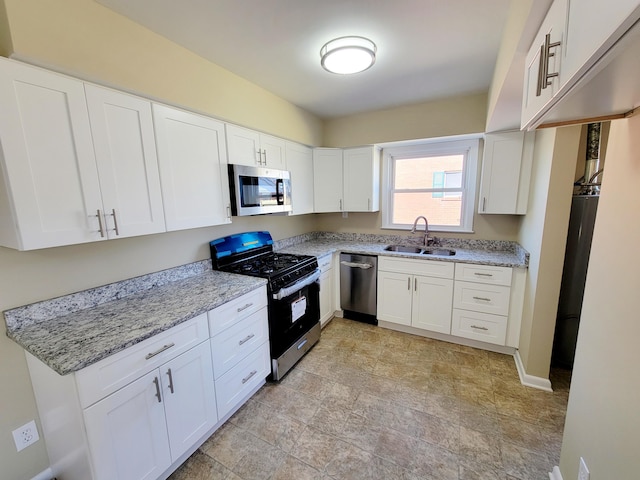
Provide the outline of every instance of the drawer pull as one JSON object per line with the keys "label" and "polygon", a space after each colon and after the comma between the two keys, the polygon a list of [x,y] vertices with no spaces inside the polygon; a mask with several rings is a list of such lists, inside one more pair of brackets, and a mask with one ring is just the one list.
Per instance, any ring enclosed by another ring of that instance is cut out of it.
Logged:
{"label": "drawer pull", "polygon": [[471,328],[479,330],[487,331],[490,330],[486,327],[478,326],[474,325],[470,325]]}
{"label": "drawer pull", "polygon": [[161,394],[160,390],[159,381],[157,377],[154,377],[153,383],[154,383],[156,388],[156,392],[155,396],[157,397],[159,403],[161,403]]}
{"label": "drawer pull", "polygon": [[249,375],[246,377],[242,379],[242,384],[244,384],[250,380],[256,373],[257,375],[257,370],[252,370]]}
{"label": "drawer pull", "polygon": [[242,345],[248,341],[256,335],[252,333],[243,339],[239,341],[239,345]]}
{"label": "drawer pull", "polygon": [[490,302],[492,300],[489,298],[473,296],[472,298],[475,300],[482,301]]}
{"label": "drawer pull", "polygon": [[474,275],[478,276],[491,277],[494,275],[488,273],[474,272]]}
{"label": "drawer pull", "polygon": [[169,380],[169,384],[168,386],[172,394],[174,393],[174,388],[172,374],[170,367],[167,371],[167,373]]}
{"label": "drawer pull", "polygon": [[253,306],[253,303],[248,303],[242,307],[237,308],[237,312],[240,312],[245,310]]}
{"label": "drawer pull", "polygon": [[165,351],[174,346],[176,345],[173,341],[172,343],[168,344],[165,345],[156,351],[154,352],[148,353],[145,357],[146,360],[150,359]]}

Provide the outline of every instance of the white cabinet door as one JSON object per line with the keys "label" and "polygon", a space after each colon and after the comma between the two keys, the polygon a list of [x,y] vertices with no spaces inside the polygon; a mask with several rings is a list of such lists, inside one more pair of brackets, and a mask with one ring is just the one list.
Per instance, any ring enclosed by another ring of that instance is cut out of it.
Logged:
{"label": "white cabinet door", "polygon": [[252,166],[260,166],[262,162],[262,154],[260,144],[260,137],[258,132],[230,124],[226,124],[226,136],[228,152],[228,160],[230,164],[234,164]]}
{"label": "white cabinet door", "polygon": [[379,155],[379,151],[376,147],[370,146],[363,147],[344,149],[343,154],[343,172],[344,184],[343,188],[344,192],[343,196],[344,200],[343,210],[350,212],[374,212],[379,210],[379,174],[380,168]]}
{"label": "white cabinet door", "polygon": [[138,480],[143,479],[154,480],[171,465],[171,455],[167,433],[162,395],[159,383],[159,372],[155,370],[88,408],[84,412],[86,430],[92,458],[95,480]]}
{"label": "white cabinet door", "polygon": [[505,132],[485,135],[482,166],[481,189],[478,212],[482,214],[526,214],[532,162],[533,144],[535,132]]}
{"label": "white cabinet door", "polygon": [[378,275],[377,314],[377,319],[405,325],[411,325],[412,317],[412,294],[413,276],[405,274],[389,272],[379,271]]}
{"label": "white cabinet door", "polygon": [[165,226],[152,115],[151,110],[151,103],[147,100],[112,90],[86,84],[85,88],[103,201],[106,234],[109,238],[124,237],[164,232]]}
{"label": "white cabinet door", "polygon": [[561,82],[563,86],[569,82],[573,84],[607,51],[612,47],[615,43],[640,17],[640,0],[618,0],[611,2],[605,2],[594,0],[569,0],[568,17],[566,35]]}
{"label": "white cabinet door", "polygon": [[153,104],[153,112],[155,125],[166,226],[169,231],[231,223],[225,135],[223,123],[213,119],[159,104]]}
{"label": "white cabinet door", "polygon": [[282,170],[286,169],[285,153],[286,147],[286,142],[282,139],[268,135],[260,134],[260,144],[262,151],[262,165],[266,167]]}
{"label": "white cabinet door", "polygon": [[165,408],[166,420],[172,458],[174,461],[191,447],[214,426],[217,421],[216,401],[211,356],[211,350],[208,342],[204,342],[160,367],[163,397]]}
{"label": "white cabinet door", "polygon": [[314,213],[337,212],[343,211],[343,153],[341,149],[325,148],[314,148],[313,153],[314,193]]}
{"label": "white cabinet door", "polygon": [[312,149],[306,146],[287,141],[286,146],[286,169],[291,173],[292,208],[291,215],[298,215],[314,213],[314,183],[313,160]]}
{"label": "white cabinet door", "polygon": [[453,296],[453,280],[419,276],[415,276],[413,280],[413,305],[411,325],[414,327],[446,334],[451,333],[452,300]]}
{"label": "white cabinet door", "polygon": [[[521,128],[527,128],[536,123],[540,116],[544,114],[549,107],[552,99],[560,87],[561,66],[563,55],[565,36],[567,5],[568,0],[554,0],[530,48],[525,60],[525,70],[521,119]],[[545,40],[547,33],[549,37],[549,45],[559,43],[559,45],[547,48]],[[557,75],[544,77],[545,67],[548,75]]]}
{"label": "white cabinet door", "polygon": [[333,274],[332,269],[322,273],[320,277],[320,318],[321,326],[324,326],[334,313],[333,303],[334,293],[334,286],[332,274]]}
{"label": "white cabinet door", "polygon": [[103,208],[83,85],[81,81],[9,60],[0,59],[0,103],[2,110],[0,117],[0,142],[2,150],[0,157],[4,165],[0,170],[0,182],[4,181],[0,199],[2,224],[0,230],[0,245],[23,250],[42,248],[101,240],[98,213]]}

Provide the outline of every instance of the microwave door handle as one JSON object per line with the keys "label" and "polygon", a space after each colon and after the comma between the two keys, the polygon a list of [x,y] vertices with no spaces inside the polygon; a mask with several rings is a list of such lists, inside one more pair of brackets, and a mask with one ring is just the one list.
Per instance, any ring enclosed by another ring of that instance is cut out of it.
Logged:
{"label": "microwave door handle", "polygon": [[284,205],[284,180],[282,179],[276,179],[276,195],[277,205]]}

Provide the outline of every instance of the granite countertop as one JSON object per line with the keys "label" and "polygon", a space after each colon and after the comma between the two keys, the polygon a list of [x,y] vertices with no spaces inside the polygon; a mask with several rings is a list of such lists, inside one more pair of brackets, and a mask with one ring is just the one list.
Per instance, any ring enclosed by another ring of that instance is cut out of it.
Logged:
{"label": "granite countertop", "polygon": [[[78,298],[72,299],[65,297],[18,308],[4,312],[8,336],[59,374],[63,375],[76,371],[192,318],[266,284],[265,279],[210,270],[182,279],[169,281],[160,286],[154,286],[123,297],[116,296],[112,300],[52,318],[46,318],[45,310],[59,310],[60,303],[78,302]],[[73,295],[92,295],[91,291]],[[67,305],[70,311],[75,307]]]}
{"label": "granite countertop", "polygon": [[451,242],[441,241],[441,247],[454,249],[456,253],[452,256],[441,256],[393,252],[383,250],[387,245],[396,243],[409,244],[408,242],[401,242],[389,241],[380,243],[363,241],[358,239],[354,240],[347,240],[336,238],[315,238],[294,245],[284,246],[278,250],[284,253],[311,255],[318,257],[338,252],[384,256],[448,262],[461,262],[474,264],[498,266],[517,268],[526,268],[528,264],[528,253],[520,247],[521,252],[514,246],[507,244],[505,249],[498,249],[506,242],[501,242],[497,245],[491,242],[484,241],[473,243]]}

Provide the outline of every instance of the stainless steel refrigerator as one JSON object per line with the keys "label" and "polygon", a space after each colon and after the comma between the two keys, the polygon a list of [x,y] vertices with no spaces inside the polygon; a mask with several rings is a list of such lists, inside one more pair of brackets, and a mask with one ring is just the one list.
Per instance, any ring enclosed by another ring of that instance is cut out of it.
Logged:
{"label": "stainless steel refrigerator", "polygon": [[587,271],[592,238],[599,196],[595,195],[574,195],[572,201],[564,264],[552,355],[552,365],[564,368],[572,368],[574,359]]}

